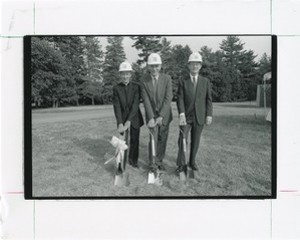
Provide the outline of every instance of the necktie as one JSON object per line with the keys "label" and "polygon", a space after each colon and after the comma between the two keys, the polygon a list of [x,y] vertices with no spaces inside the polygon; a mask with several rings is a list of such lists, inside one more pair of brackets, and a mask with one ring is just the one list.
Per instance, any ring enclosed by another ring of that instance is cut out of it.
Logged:
{"label": "necktie", "polygon": [[195,88],[197,84],[196,80],[196,76],[193,76],[193,82],[194,88]]}
{"label": "necktie", "polygon": [[154,85],[154,94],[155,100],[157,103],[157,88],[158,82],[157,78],[155,78],[153,79]]}
{"label": "necktie", "polygon": [[125,85],[125,95],[126,101],[126,105],[127,107],[128,99],[128,85],[129,84]]}
{"label": "necktie", "polygon": [[195,95],[197,83],[196,80],[197,80],[195,75],[194,77],[193,75],[192,80],[194,93]]}
{"label": "necktie", "polygon": [[157,82],[156,78],[153,78],[153,84],[154,92],[156,92],[156,86],[157,88],[156,84],[157,86]]}

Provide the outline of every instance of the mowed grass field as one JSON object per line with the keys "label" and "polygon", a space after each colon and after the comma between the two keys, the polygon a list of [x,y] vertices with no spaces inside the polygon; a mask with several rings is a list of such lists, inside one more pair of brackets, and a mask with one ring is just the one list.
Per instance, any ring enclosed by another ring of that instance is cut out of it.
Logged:
{"label": "mowed grass field", "polygon": [[177,144],[179,132],[178,127],[178,115],[175,104],[172,104],[174,119],[171,124],[165,160],[166,171],[163,177],[163,186],[147,185],[148,165],[148,158],[147,147],[149,139],[146,127],[141,127],[139,170],[127,165],[126,174],[129,182],[128,186],[120,187],[114,186],[115,161],[104,166],[105,161],[115,153],[110,141],[113,135],[118,136],[112,106],[104,106],[34,110],[32,116],[32,149],[33,197],[106,196],[189,196],[252,196],[271,195],[271,124],[265,121],[263,108],[255,108],[254,103],[247,103],[214,103],[214,110],[213,125],[204,127],[197,159],[199,169],[194,179],[190,179],[186,182],[181,182],[175,173],[178,148]]}

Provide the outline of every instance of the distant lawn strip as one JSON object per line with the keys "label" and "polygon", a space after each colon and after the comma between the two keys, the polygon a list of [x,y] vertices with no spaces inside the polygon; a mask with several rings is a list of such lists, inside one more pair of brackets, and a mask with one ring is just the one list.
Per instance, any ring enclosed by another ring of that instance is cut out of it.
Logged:
{"label": "distant lawn strip", "polygon": [[[35,124],[32,131],[33,141],[33,196],[116,196],[214,196],[271,195],[271,125],[264,120],[263,111],[248,108],[216,106],[216,113],[213,121],[213,125],[204,129],[199,152],[197,158],[200,169],[195,179],[182,184],[175,174],[178,136],[178,122],[176,116],[171,125],[165,161],[167,170],[164,176],[164,185],[160,187],[147,184],[148,146],[148,134],[145,126],[141,129],[140,148],[140,170],[128,166],[127,170],[130,183],[129,187],[115,187],[112,182],[115,169],[115,163],[104,165],[104,161],[110,156],[114,154],[114,149],[109,142],[112,136],[116,134],[116,126],[111,108],[105,108],[100,111],[110,111],[109,117],[102,118],[98,120],[81,120],[66,122],[56,122]],[[234,113],[236,109],[236,115],[228,115],[228,111]]]}

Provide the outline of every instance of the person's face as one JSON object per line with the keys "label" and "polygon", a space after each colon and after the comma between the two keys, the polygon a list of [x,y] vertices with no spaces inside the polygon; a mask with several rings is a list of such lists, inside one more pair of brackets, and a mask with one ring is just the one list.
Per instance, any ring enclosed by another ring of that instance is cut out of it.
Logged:
{"label": "person's face", "polygon": [[124,84],[128,84],[130,81],[132,73],[129,71],[122,71],[121,73],[120,71],[121,80]]}
{"label": "person's face", "polygon": [[161,69],[161,64],[156,64],[152,65],[148,65],[148,69],[149,69],[151,75],[155,77],[156,77],[158,76]]}
{"label": "person's face", "polygon": [[191,75],[195,75],[199,73],[199,72],[202,67],[202,62],[190,62],[188,65],[189,70],[191,74]]}

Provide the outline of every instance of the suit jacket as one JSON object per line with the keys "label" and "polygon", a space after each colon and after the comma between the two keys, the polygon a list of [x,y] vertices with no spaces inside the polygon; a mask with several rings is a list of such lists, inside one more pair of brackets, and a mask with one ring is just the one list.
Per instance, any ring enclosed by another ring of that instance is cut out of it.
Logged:
{"label": "suit jacket", "polygon": [[177,106],[179,113],[184,113],[187,117],[191,112],[194,108],[195,110],[196,119],[198,124],[204,124],[207,116],[212,116],[212,106],[211,85],[210,80],[202,76],[198,75],[197,85],[194,93],[194,87],[192,82],[189,76],[179,80]]}
{"label": "suit jacket", "polygon": [[145,109],[146,115],[146,121],[148,122],[150,119],[159,117],[160,116],[164,118],[162,124],[165,125],[169,124],[173,119],[171,107],[172,95],[172,81],[170,76],[165,74],[159,74],[157,90],[157,97],[155,96],[154,91],[153,85],[152,78],[150,74],[146,74],[143,79],[142,84],[141,91]]}
{"label": "suit jacket", "polygon": [[137,128],[138,128],[143,125],[143,120],[142,115],[139,108],[140,93],[140,89],[138,84],[130,82],[127,86],[127,94],[126,91],[125,86],[122,82],[118,84],[113,87],[113,103],[114,111],[118,126],[120,123],[124,124],[127,120],[131,121],[131,123],[132,127]]}

